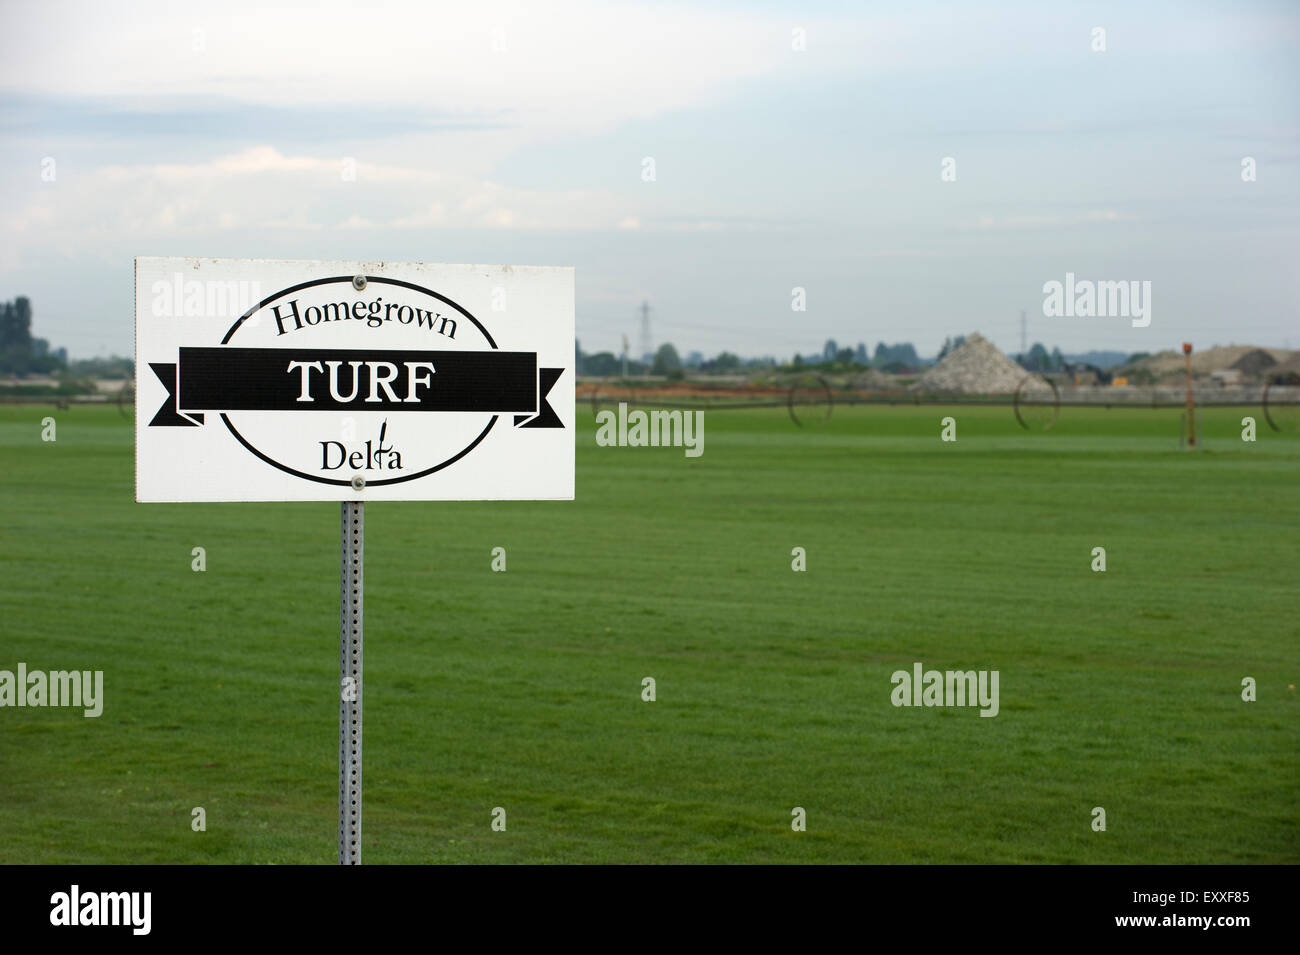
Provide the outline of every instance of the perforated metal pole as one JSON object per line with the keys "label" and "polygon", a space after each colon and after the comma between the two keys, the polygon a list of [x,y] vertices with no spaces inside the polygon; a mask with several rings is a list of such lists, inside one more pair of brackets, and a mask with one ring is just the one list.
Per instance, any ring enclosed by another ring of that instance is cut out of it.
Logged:
{"label": "perforated metal pole", "polygon": [[340,681],[339,738],[339,824],[338,861],[342,864],[361,864],[362,802],[362,701],[364,526],[364,504],[360,502],[344,502],[341,506]]}

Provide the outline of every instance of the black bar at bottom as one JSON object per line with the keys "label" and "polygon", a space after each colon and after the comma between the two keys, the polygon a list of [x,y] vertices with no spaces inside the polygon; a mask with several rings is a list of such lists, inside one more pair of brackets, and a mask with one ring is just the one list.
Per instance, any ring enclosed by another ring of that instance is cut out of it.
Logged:
{"label": "black bar at bottom", "polygon": [[957,941],[980,946],[1015,940],[1131,938],[1140,944],[1206,939],[1221,947],[1282,936],[1291,926],[1294,870],[1288,867],[878,866],[848,867],[547,867],[420,867],[376,865],[347,872],[333,866],[211,867],[12,866],[1,869],[5,942],[32,936],[79,935],[82,939],[139,938],[132,926],[57,926],[59,895],[98,893],[150,892],[148,937],[166,940],[246,934],[328,943],[378,930],[389,936],[428,931],[476,914],[473,931],[496,936],[504,922],[525,927],[534,939],[590,936],[598,924],[621,926],[628,939],[673,946],[681,923],[693,923],[692,936],[725,934],[730,940],[788,930],[804,940],[800,950],[821,950],[835,937],[902,941],[923,947]]}

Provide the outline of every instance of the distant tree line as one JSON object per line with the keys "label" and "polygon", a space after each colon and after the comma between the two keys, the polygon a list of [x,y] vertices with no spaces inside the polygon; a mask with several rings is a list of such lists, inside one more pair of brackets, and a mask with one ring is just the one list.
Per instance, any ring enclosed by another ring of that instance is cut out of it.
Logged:
{"label": "distant tree line", "polygon": [[[946,336],[935,359],[922,359],[911,342],[888,344],[880,340],[872,351],[861,341],[854,347],[843,347],[834,339],[827,339],[820,352],[793,355],[786,367],[809,368],[833,366],[839,369],[861,367],[897,374],[912,374],[946,357],[966,343],[966,335]],[[680,379],[688,371],[723,374],[779,366],[784,364],[771,356],[745,359],[726,350],[709,359],[696,350],[683,359],[672,343],[664,343],[649,360],[628,358],[626,368],[629,375],[654,375]],[[1043,373],[1062,372],[1082,362],[1096,361],[1107,366],[1117,364],[1120,353],[1114,354],[1101,352],[1066,357],[1057,346],[1049,350],[1041,343],[1035,343],[1027,353],[1011,357],[1026,370]],[[578,342],[575,355],[579,374],[606,377],[619,376],[624,372],[623,356],[610,352],[584,353]],[[1128,363],[1146,357],[1146,353],[1136,353],[1128,357]]]}
{"label": "distant tree line", "polygon": [[[723,351],[712,358],[705,358],[701,352],[692,352],[683,360],[672,343],[663,343],[649,362],[628,357],[626,363],[627,375],[632,376],[649,374],[666,376],[671,379],[683,378],[687,370],[718,374],[736,373],[744,370],[775,366],[776,360],[771,357],[744,359],[728,351]],[[608,351],[589,353],[582,351],[580,341],[574,345],[578,374],[602,377],[615,377],[624,374],[624,357]]]}
{"label": "distant tree line", "polygon": [[1037,372],[1058,372],[1063,371],[1067,361],[1058,347],[1054,347],[1050,354],[1042,343],[1034,343],[1028,353],[1016,356],[1017,362],[1028,371]]}
{"label": "distant tree line", "polygon": [[0,373],[15,375],[50,374],[67,367],[66,349],[51,349],[48,340],[33,337],[31,330],[32,322],[32,310],[30,300],[24,296],[19,296],[11,302],[0,303]]}
{"label": "distant tree line", "polygon": [[29,297],[19,296],[12,301],[0,302],[0,374],[21,377],[36,375],[58,376],[70,389],[85,391],[93,390],[93,384],[78,379],[103,378],[133,378],[134,362],[132,358],[117,357],[68,360],[66,347],[52,348],[46,339],[32,336],[33,309]]}
{"label": "distant tree line", "polygon": [[887,345],[882,341],[876,345],[873,357],[872,364],[877,370],[888,371],[914,370],[922,367],[922,362],[911,342]]}
{"label": "distant tree line", "polygon": [[[775,356],[766,356],[746,359],[726,350],[709,359],[697,351],[690,352],[684,359],[671,343],[662,344],[649,361],[627,357],[626,367],[628,375],[661,375],[670,378],[682,378],[687,371],[722,374],[777,367],[783,364]],[[855,348],[842,347],[833,339],[828,339],[821,352],[805,355],[795,354],[788,364],[794,367],[831,365],[870,367],[894,373],[914,372],[927,364],[917,353],[912,343],[887,344],[879,341],[872,354],[864,343],[859,342]],[[590,353],[584,352],[579,341],[575,346],[575,358],[578,374],[602,377],[620,376],[624,368],[624,356],[608,351]]]}
{"label": "distant tree line", "polygon": [[926,364],[917,354],[912,343],[900,343],[889,345],[882,341],[875,346],[873,354],[864,343],[859,342],[855,348],[842,347],[833,339],[827,339],[821,352],[805,355],[795,354],[790,363],[794,367],[818,366],[822,365],[855,366],[896,373],[907,373],[916,371]]}

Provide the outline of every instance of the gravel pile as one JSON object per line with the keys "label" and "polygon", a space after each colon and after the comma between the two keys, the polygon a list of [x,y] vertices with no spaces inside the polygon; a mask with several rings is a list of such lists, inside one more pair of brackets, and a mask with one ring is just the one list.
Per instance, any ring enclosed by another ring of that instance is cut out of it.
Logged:
{"label": "gravel pile", "polygon": [[[910,390],[919,392],[973,395],[982,394],[1012,394],[1029,374],[977,332],[970,334],[962,345],[950,353],[938,364],[929,370],[911,386]],[[1025,390],[1051,391],[1049,387],[1038,375],[1033,375]]]}

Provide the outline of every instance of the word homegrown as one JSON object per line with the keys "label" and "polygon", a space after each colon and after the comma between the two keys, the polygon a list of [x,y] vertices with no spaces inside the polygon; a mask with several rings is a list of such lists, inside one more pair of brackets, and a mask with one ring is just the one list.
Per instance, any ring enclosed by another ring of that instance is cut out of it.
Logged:
{"label": "word homegrown", "polygon": [[896,686],[890,695],[893,706],[981,706],[980,717],[995,717],[999,711],[999,671],[923,671],[922,663],[915,662],[912,673],[902,670],[895,671],[891,676],[891,683]]}
{"label": "word homegrown", "polygon": [[457,326],[456,321],[435,311],[393,303],[385,303],[380,297],[367,303],[363,301],[327,303],[322,306],[310,305],[300,311],[298,302],[295,298],[282,307],[286,309],[282,314],[281,305],[273,305],[270,310],[279,336],[309,326],[319,325],[323,322],[348,321],[365,322],[366,326],[374,328],[395,320],[402,325],[412,325],[454,339]]}
{"label": "word homegrown", "polygon": [[1075,280],[1074,272],[1067,272],[1065,283],[1054,280],[1047,281],[1042,288],[1044,294],[1043,313],[1045,317],[1132,317],[1132,327],[1146,328],[1151,323],[1152,281],[1109,281]]}
{"label": "word homegrown", "polygon": [[12,706],[21,707],[82,707],[86,718],[98,718],[103,710],[103,671],[38,671],[28,672],[25,663],[19,662],[16,674],[8,670],[0,670],[0,707]]}
{"label": "word homegrown", "polygon": [[703,411],[627,411],[627,403],[619,402],[617,417],[613,410],[601,410],[596,416],[597,425],[596,442],[601,447],[617,446],[622,447],[684,447],[686,457],[697,457],[703,454]]}

